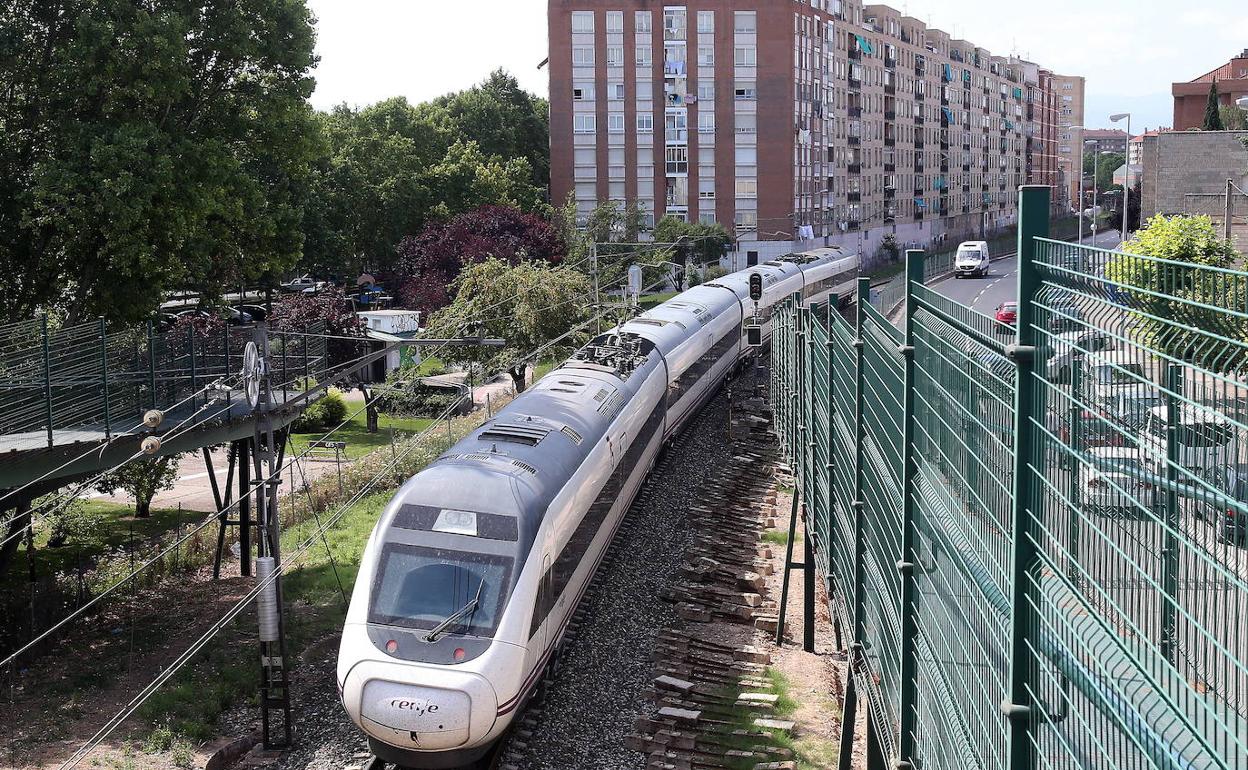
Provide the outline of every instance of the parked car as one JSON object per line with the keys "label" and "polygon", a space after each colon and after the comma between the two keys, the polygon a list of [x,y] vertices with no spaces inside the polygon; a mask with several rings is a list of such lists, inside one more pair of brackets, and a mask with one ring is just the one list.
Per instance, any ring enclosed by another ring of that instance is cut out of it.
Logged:
{"label": "parked car", "polygon": [[250,316],[252,321],[257,321],[264,320],[267,316],[268,310],[264,307],[259,305],[247,304],[243,304],[235,306],[238,310],[243,312]]}
{"label": "parked car", "polygon": [[956,253],[954,263],[954,275],[958,278],[969,275],[984,276],[988,275],[990,264],[990,256],[988,244],[984,241],[968,241],[960,244]]}
{"label": "parked car", "polygon": [[1082,358],[1087,353],[1107,350],[1113,347],[1114,339],[1103,331],[1094,328],[1080,331],[1064,331],[1051,338],[1050,347],[1050,354],[1046,371],[1049,377],[1058,383],[1070,383],[1074,364],[1077,358]]}
{"label": "parked car", "polygon": [[1139,356],[1128,351],[1109,350],[1090,354],[1085,357],[1086,366],[1083,372],[1083,389],[1086,395],[1093,403],[1108,404],[1117,394],[1130,393],[1144,394],[1155,389],[1143,364],[1138,360]]}
{"label": "parked car", "polygon": [[1206,478],[1217,489],[1222,492],[1230,499],[1219,504],[1202,503],[1197,511],[1204,511],[1202,517],[1217,528],[1218,537],[1224,542],[1241,547],[1248,546],[1248,466],[1237,464],[1213,470]]}
{"label": "parked car", "polygon": [[1015,301],[1008,301],[1000,304],[996,309],[994,317],[997,321],[1008,324],[1012,324],[1016,323],[1017,317],[1018,303]]}
{"label": "parked car", "polygon": [[1080,307],[1069,301],[1059,301],[1049,303],[1049,330],[1056,333],[1065,333],[1078,330],[1083,327],[1083,314]]}
{"label": "parked car", "polygon": [[1104,410],[1111,415],[1121,424],[1134,430],[1142,429],[1151,409],[1163,405],[1163,397],[1161,392],[1155,388],[1130,388],[1123,391],[1113,393],[1108,402],[1102,405]]}
{"label": "parked car", "polygon": [[1154,482],[1159,478],[1159,469],[1149,456],[1136,447],[1101,446],[1088,449],[1085,455],[1089,462],[1081,464],[1079,469],[1081,502],[1083,507],[1091,511],[1125,517],[1135,515],[1145,510],[1157,510],[1165,498]]}
{"label": "parked car", "polygon": [[282,283],[280,287],[282,291],[293,293],[297,293],[302,291],[307,288],[315,286],[317,282],[309,275],[303,275],[288,282]]}
{"label": "parked car", "polygon": [[[1239,448],[1233,423],[1220,414],[1184,402],[1179,408],[1176,438],[1178,446],[1178,465],[1195,472],[1207,474],[1219,468],[1225,468],[1236,463]],[[1169,406],[1163,404],[1148,409],[1143,426],[1143,437],[1148,441],[1159,456],[1165,456],[1167,431],[1170,418]]]}

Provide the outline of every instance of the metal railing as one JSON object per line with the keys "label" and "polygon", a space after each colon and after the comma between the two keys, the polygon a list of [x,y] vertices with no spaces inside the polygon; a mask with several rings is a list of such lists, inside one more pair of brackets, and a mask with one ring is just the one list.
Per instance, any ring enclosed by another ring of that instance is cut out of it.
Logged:
{"label": "metal railing", "polygon": [[1048,188],[1023,187],[1020,202],[1018,323],[1008,326],[925,287],[923,253],[907,253],[906,328],[899,331],[865,300],[869,282],[860,279],[856,320],[846,321],[830,304],[806,309],[793,297],[774,313],[771,389],[779,438],[792,466],[817,564],[828,584],[832,615],[850,653],[849,711],[860,695],[870,714],[868,766],[910,768],[1248,768],[1248,467],[1248,395],[1248,272],[1079,246],[1047,238]]}
{"label": "metal railing", "polygon": [[[222,325],[211,332],[198,331],[191,325],[158,333],[152,324],[110,329],[102,319],[57,329],[50,328],[46,318],[0,326],[0,436],[32,438],[31,446],[60,444],[108,437],[134,428],[146,409],[167,407],[186,400],[189,412],[212,396],[195,394],[216,379],[240,372],[245,344],[253,338],[252,328]],[[326,366],[326,343],[320,322],[297,332],[270,331],[272,371],[277,383],[290,383],[318,375]]]}

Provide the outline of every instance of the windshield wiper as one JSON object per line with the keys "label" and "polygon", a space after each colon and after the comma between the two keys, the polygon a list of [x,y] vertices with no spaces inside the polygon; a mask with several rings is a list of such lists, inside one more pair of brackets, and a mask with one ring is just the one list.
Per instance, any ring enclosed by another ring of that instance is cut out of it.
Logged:
{"label": "windshield wiper", "polygon": [[477,608],[484,583],[484,578],[482,578],[475,594],[464,606],[437,625],[423,637],[424,641],[431,643],[437,641],[447,630],[455,625],[466,616],[472,613]]}

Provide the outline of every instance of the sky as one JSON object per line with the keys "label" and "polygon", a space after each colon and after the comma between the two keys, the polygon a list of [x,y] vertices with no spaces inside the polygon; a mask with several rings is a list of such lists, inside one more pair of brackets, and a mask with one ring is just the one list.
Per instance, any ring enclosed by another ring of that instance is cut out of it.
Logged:
{"label": "sky", "polygon": [[[1087,77],[1086,126],[1109,127],[1108,114],[1131,111],[1133,133],[1172,123],[1171,82],[1189,80],[1220,65],[1248,46],[1248,16],[1239,0],[1193,0],[1178,4],[1156,0],[1054,0],[1026,3],[991,0],[908,0],[892,3],[908,13],[1001,55],[1016,53],[1062,73]],[[307,0],[319,20],[317,86],[312,101],[320,109],[343,103],[359,107],[399,94],[415,102],[473,85],[499,66],[510,71],[526,89],[545,96],[548,90],[547,70],[536,67],[547,55],[546,0]],[[1017,12],[1003,13],[1002,8],[1018,8]]]}

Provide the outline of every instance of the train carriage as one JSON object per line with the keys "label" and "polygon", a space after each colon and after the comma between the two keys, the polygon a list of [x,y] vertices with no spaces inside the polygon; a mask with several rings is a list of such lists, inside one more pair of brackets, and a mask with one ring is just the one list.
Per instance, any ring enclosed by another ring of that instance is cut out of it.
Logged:
{"label": "train carriage", "polygon": [[342,703],[378,758],[412,768],[468,767],[488,755],[534,687],[558,645],[572,613],[664,442],[684,427],[749,352],[742,329],[754,319],[755,303],[749,299],[749,272],[764,274],[764,292],[757,309],[769,336],[771,307],[796,291],[808,302],[821,302],[833,291],[847,295],[856,275],[858,258],[834,249],[821,249],[768,262],[691,289],[594,339],[487,422],[405,483],[385,508],[365,549],[342,636],[336,677]]}

